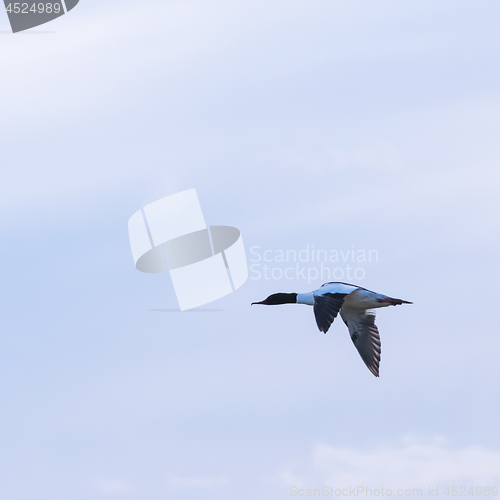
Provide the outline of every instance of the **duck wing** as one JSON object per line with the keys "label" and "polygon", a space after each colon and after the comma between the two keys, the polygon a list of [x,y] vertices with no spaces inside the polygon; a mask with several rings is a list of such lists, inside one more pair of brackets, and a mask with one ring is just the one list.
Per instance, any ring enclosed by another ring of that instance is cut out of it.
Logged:
{"label": "duck wing", "polygon": [[347,294],[341,293],[323,293],[314,296],[314,303],[313,308],[317,325],[320,331],[326,334],[334,320],[337,316],[344,302],[344,300]]}
{"label": "duck wing", "polygon": [[351,338],[361,357],[368,368],[377,378],[379,375],[379,369],[381,353],[381,343],[378,329],[375,323],[375,315],[371,310],[367,310],[345,307],[340,311],[341,316],[348,328]]}

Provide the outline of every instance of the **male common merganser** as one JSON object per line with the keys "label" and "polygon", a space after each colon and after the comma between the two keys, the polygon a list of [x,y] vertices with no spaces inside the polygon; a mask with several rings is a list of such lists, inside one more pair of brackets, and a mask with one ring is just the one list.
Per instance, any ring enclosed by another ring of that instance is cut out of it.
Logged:
{"label": "male common merganser", "polygon": [[324,284],[318,289],[308,293],[277,293],[271,295],[261,302],[255,302],[251,304],[276,305],[294,303],[312,305],[318,329],[326,334],[339,312],[344,322],[347,326],[352,340],[368,369],[377,377],[379,376],[379,369],[381,349],[381,344],[378,329],[375,323],[375,313],[370,309],[413,303],[374,292],[355,285],[339,282],[330,282]]}

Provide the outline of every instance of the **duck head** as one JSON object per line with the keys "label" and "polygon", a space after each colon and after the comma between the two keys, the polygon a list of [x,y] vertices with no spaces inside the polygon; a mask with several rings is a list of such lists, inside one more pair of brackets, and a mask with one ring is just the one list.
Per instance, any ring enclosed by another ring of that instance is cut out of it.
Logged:
{"label": "duck head", "polygon": [[251,305],[257,304],[268,305],[278,305],[285,304],[296,303],[297,295],[296,293],[277,293],[271,295],[264,300],[260,302],[255,302]]}

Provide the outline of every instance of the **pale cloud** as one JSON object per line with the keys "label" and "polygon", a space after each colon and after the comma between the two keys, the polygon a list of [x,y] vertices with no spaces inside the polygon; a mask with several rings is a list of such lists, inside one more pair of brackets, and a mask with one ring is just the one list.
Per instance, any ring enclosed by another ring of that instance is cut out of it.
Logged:
{"label": "pale cloud", "polygon": [[396,444],[380,446],[369,450],[346,446],[334,446],[322,443],[315,446],[311,454],[305,461],[291,464],[283,468],[279,475],[280,483],[286,487],[295,486],[305,488],[320,488],[324,485],[335,487],[351,487],[362,486],[392,488],[421,488],[426,490],[430,487],[452,485],[473,486],[494,486],[500,481],[500,452],[492,451],[480,446],[473,446],[461,448],[452,448],[443,437],[428,438],[406,437]]}
{"label": "pale cloud", "polygon": [[127,481],[120,479],[100,479],[94,483],[94,488],[101,493],[109,495],[116,495],[127,494],[132,492],[132,488],[131,484]]}
{"label": "pale cloud", "polygon": [[168,478],[170,491],[198,489],[196,490],[210,490],[229,486],[231,482],[230,478],[224,475],[220,476],[182,476],[170,475]]}

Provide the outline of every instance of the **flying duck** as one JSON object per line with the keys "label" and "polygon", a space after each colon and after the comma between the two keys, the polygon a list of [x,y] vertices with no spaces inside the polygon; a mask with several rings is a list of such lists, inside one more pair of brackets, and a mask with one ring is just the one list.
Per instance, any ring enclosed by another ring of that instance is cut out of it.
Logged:
{"label": "flying duck", "polygon": [[317,325],[320,331],[326,334],[339,312],[341,317],[348,328],[351,338],[361,357],[368,368],[378,378],[381,350],[381,344],[378,329],[375,323],[375,313],[371,309],[404,304],[413,304],[411,302],[386,296],[355,285],[339,282],[329,282],[324,284],[318,289],[308,293],[277,293],[271,295],[261,302],[255,302],[251,304],[276,305],[294,303],[312,305]]}

